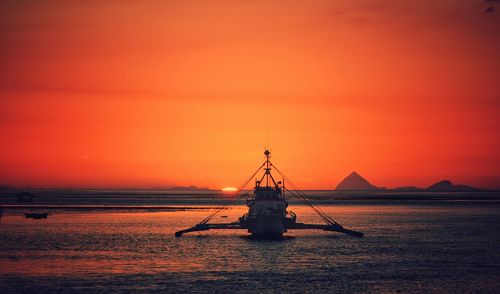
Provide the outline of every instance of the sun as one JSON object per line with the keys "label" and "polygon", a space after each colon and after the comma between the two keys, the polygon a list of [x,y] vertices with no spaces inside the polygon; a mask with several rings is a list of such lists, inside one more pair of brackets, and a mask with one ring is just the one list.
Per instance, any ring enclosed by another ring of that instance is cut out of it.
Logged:
{"label": "sun", "polygon": [[226,192],[236,192],[238,189],[234,187],[225,187],[221,189],[221,191]]}

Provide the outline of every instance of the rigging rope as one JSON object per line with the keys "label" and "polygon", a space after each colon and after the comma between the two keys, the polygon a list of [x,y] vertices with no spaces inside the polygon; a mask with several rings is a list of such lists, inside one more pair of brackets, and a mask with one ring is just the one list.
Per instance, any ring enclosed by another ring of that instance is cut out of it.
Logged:
{"label": "rigging rope", "polygon": [[313,209],[327,224],[332,225],[341,226],[337,222],[319,207],[311,203],[307,198],[307,197],[304,192],[299,189],[293,182],[278,169],[275,165],[271,164],[278,173],[291,185],[294,190],[291,190],[290,193],[294,196],[298,198],[299,198]]}
{"label": "rigging rope", "polygon": [[[319,207],[311,203],[304,192],[297,187],[294,183],[277,168],[274,164],[270,163],[270,164],[289,184],[294,190],[288,190],[291,195],[301,200],[313,209],[315,213],[317,213],[327,224],[343,227],[338,223],[324,211]],[[231,203],[242,196],[247,195],[252,191],[249,191],[240,195],[241,192],[262,168],[267,162],[266,160],[238,189],[234,197],[231,198],[222,203],[209,215],[201,221],[198,225],[206,224],[209,221],[224,209]]]}
{"label": "rigging rope", "polygon": [[261,169],[266,163],[267,161],[266,160],[260,167],[240,186],[235,194],[235,197],[233,197],[220,204],[215,210],[215,211],[202,220],[199,224],[205,224],[218,214],[221,211],[227,207],[230,203],[244,195],[248,195],[248,192],[242,195],[240,195],[240,193],[248,184],[252,179]]}

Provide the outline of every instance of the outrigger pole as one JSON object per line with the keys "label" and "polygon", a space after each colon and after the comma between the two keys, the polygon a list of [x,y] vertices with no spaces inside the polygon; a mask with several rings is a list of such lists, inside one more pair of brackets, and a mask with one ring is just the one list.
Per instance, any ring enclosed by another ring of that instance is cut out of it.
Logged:
{"label": "outrigger pole", "polygon": [[180,237],[185,233],[197,231],[202,231],[212,229],[245,229],[237,222],[230,223],[208,224],[209,221],[234,201],[241,197],[240,193],[263,167],[266,165],[268,160],[261,164],[257,170],[242,184],[234,194],[235,196],[230,198],[226,201],[222,203],[210,214],[197,224],[194,227],[179,231],[175,233],[175,237]]}

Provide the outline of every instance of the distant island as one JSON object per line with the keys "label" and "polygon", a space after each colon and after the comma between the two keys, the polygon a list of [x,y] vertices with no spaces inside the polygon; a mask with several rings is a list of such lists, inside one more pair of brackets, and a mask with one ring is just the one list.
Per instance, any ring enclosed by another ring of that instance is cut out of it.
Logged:
{"label": "distant island", "polygon": [[482,191],[482,189],[460,184],[454,184],[450,181],[448,180],[444,180],[436,183],[426,188],[425,191],[436,192],[475,192]]}
{"label": "distant island", "polygon": [[335,190],[340,191],[372,191],[383,190],[383,188],[380,188],[373,185],[360,175],[356,172],[354,171],[350,174],[337,185]]}
{"label": "distant island", "polygon": [[367,180],[357,173],[358,172],[353,171],[336,186],[335,191],[390,191],[413,192],[479,192],[485,190],[461,184],[454,184],[448,180],[443,180],[435,183],[426,188],[420,188],[413,186],[409,186],[399,187],[392,189],[388,189],[384,187],[378,187],[372,184]]}
{"label": "distant island", "polygon": [[184,191],[193,191],[198,190],[207,191],[211,190],[210,188],[206,187],[198,187],[194,185],[189,185],[191,186],[179,186],[171,187],[167,190]]}

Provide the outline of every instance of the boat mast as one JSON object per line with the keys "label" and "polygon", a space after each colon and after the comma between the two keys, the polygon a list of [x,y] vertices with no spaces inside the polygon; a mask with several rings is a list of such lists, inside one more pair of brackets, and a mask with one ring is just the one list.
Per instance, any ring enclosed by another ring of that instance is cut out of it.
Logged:
{"label": "boat mast", "polygon": [[269,180],[270,170],[269,166],[270,162],[269,160],[270,156],[270,152],[267,148],[264,153],[266,157],[266,167],[265,171],[266,177],[266,187],[270,186],[269,185]]}
{"label": "boat mast", "polygon": [[269,179],[271,179],[271,181],[275,188],[278,188],[278,185],[270,172],[271,170],[272,163],[270,161],[270,157],[271,153],[267,148],[264,153],[265,157],[266,155],[265,169],[264,167],[265,172],[262,177],[260,181],[257,181],[258,185],[260,185],[264,179],[265,177],[266,183],[266,187],[269,187],[270,182]]}

